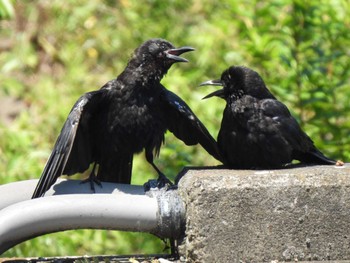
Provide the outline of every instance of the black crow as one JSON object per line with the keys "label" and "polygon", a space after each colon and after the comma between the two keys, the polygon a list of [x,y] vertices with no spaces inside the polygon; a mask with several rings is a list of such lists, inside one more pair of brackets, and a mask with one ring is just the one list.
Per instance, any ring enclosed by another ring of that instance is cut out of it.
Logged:
{"label": "black crow", "polygon": [[287,107],[281,102],[276,99],[267,88],[263,80],[258,73],[246,67],[240,66],[233,66],[222,72],[221,79],[208,81],[201,84],[201,86],[210,85],[223,86],[223,89],[218,90],[206,96],[205,98],[216,96],[225,100],[226,104],[217,141],[223,160],[224,165],[230,168],[243,169],[251,168],[256,169],[280,168],[294,160],[298,160],[303,163],[322,164],[335,165],[337,162],[323,155],[315,146],[313,142],[304,131],[303,132],[296,120],[292,117]]}
{"label": "black crow", "polygon": [[104,181],[130,184],[131,177],[133,154],[140,152],[144,149],[147,160],[158,173],[158,187],[171,183],[153,162],[154,155],[158,155],[163,142],[165,133],[168,129],[178,138],[188,145],[201,144],[206,151],[219,160],[220,154],[215,141],[205,127],[182,99],[165,88],[160,82],[162,78],[174,63],[189,61],[179,56],[183,53],[195,50],[190,47],[175,48],[171,43],[162,39],[150,39],[137,48],[125,69],[117,78],[106,83],[101,89],[87,93],[80,97],[73,107],[63,127],[44,169],[32,198],[41,197],[55,182],[57,178],[63,174],[70,175],[87,170],[90,164],[94,164],[89,179],[93,190],[94,182]]}

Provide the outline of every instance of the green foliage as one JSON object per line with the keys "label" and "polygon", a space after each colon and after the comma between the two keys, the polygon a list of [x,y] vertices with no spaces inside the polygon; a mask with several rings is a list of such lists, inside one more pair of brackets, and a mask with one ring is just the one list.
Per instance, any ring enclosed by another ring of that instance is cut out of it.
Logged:
{"label": "green foliage", "polygon": [[[63,123],[76,99],[83,93],[97,88],[118,75],[124,68],[133,50],[142,42],[153,37],[161,37],[167,39],[177,46],[188,45],[195,47],[197,52],[185,54],[191,63],[174,65],[162,82],[167,87],[178,94],[186,101],[215,137],[220,126],[224,101],[213,99],[204,102],[200,99],[212,90],[208,87],[198,88],[198,84],[205,80],[219,77],[222,71],[231,65],[245,65],[258,71],[274,94],[286,104],[318,147],[328,156],[347,161],[350,157],[350,117],[349,113],[350,83],[350,4],[347,0],[322,1],[280,0],[262,1],[252,0],[222,1],[162,1],[158,0],[84,1],[39,0],[35,1],[17,1],[14,5],[15,15],[9,21],[0,21],[0,42],[8,45],[0,44],[0,97],[10,97],[20,100],[24,106],[9,124],[0,124],[0,184],[31,178],[38,178]],[[161,252],[163,245],[156,238],[137,233],[125,233],[106,231],[79,230],[49,235],[26,242],[8,251],[4,256],[39,256],[85,254],[152,253]],[[166,144],[156,162],[164,172],[172,178],[186,165],[214,165],[218,163],[199,147],[186,147],[169,132],[166,136]],[[135,157],[133,183],[141,184],[156,176],[142,155]],[[10,2],[0,0],[0,17],[4,17],[2,4]]]}
{"label": "green foliage", "polygon": [[10,0],[0,0],[0,20],[3,19],[12,18],[14,14],[14,10],[12,4]]}
{"label": "green foliage", "polygon": [[6,257],[26,257],[55,256],[60,255],[64,256],[69,255],[105,255],[126,254],[143,254],[164,253],[165,243],[162,241],[149,234],[141,233],[127,233],[103,230],[74,230],[64,232],[51,234],[32,239],[30,242],[25,242],[11,249],[2,255]]}

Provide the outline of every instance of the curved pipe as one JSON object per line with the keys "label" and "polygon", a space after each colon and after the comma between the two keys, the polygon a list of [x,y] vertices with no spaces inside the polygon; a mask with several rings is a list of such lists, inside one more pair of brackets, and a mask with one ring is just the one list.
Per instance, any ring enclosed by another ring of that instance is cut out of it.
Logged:
{"label": "curved pipe", "polygon": [[[36,185],[36,180],[31,180],[0,186],[0,205],[4,208],[0,209],[0,254],[17,244],[29,239],[43,234],[67,230],[84,228],[93,229],[110,229],[114,230],[148,232],[163,238],[176,238],[184,233],[184,206],[176,191],[170,191],[153,189],[145,194],[142,186],[137,186],[103,183],[103,188],[97,190],[98,194],[92,194],[88,186],[82,185],[76,180],[63,180],[52,188],[45,197],[29,200]],[[90,194],[83,194],[78,192],[87,192]],[[11,201],[4,202],[4,198]],[[98,193],[102,191],[108,193]]]}
{"label": "curved pipe", "polygon": [[[10,205],[21,201],[30,200],[38,181],[37,179],[21,181],[0,185],[0,210]],[[81,180],[74,180],[58,179],[56,183],[46,192],[45,197],[54,195],[73,194],[92,194],[89,183],[81,183]],[[143,195],[145,194],[143,186],[132,185],[111,183],[101,182],[102,187],[96,186],[95,189],[95,194],[117,194],[121,192],[126,193],[139,195]]]}

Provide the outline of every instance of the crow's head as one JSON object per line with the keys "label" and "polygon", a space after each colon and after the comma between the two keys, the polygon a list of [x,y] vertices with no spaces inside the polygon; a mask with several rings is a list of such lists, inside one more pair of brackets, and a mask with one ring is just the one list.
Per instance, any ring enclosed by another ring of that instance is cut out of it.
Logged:
{"label": "crow's head", "polygon": [[275,98],[269,91],[266,87],[264,81],[257,72],[253,70],[243,66],[232,66],[223,72],[220,79],[207,81],[200,84],[200,86],[208,85],[223,86],[223,89],[218,90],[204,97],[204,99],[214,96],[220,97],[224,99],[232,98],[236,99],[241,97],[245,95],[249,95],[259,99],[270,98]]}
{"label": "crow's head", "polygon": [[150,39],[137,48],[134,53],[129,65],[136,69],[136,68],[140,69],[147,74],[156,75],[160,78],[165,74],[174,63],[179,62],[188,62],[188,60],[184,58],[180,57],[180,55],[186,52],[192,51],[195,49],[191,47],[184,47],[176,48],[169,42],[163,39]]}

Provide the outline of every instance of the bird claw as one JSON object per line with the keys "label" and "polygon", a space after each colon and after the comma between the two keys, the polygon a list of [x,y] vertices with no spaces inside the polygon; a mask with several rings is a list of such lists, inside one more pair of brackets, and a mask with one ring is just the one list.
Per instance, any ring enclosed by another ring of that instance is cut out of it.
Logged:
{"label": "bird claw", "polygon": [[152,189],[158,188],[157,187],[157,180],[153,179],[151,180],[150,180],[145,183],[144,182],[143,188],[144,186],[144,191],[147,192],[151,190]]}
{"label": "bird claw", "polygon": [[174,190],[177,189],[177,185],[174,185],[165,175],[161,174],[162,175],[159,175],[158,179],[154,180],[150,180],[144,184],[144,189],[146,192],[152,189],[158,188],[159,189],[163,189],[164,187],[166,191],[170,190]]}
{"label": "bird claw", "polygon": [[174,185],[165,175],[162,174],[158,177],[157,182],[157,186],[159,189],[165,187],[167,187],[167,190],[169,186],[170,187]]}
{"label": "bird claw", "polygon": [[90,184],[90,188],[93,193],[97,192],[95,191],[95,187],[94,185],[96,184],[102,188],[102,184],[100,180],[98,180],[96,176],[94,174],[90,174],[90,176],[86,179],[81,181],[80,184],[90,183],[88,184]]}

